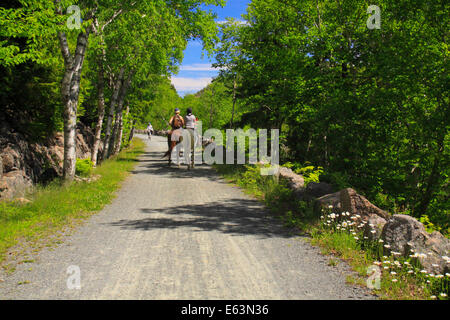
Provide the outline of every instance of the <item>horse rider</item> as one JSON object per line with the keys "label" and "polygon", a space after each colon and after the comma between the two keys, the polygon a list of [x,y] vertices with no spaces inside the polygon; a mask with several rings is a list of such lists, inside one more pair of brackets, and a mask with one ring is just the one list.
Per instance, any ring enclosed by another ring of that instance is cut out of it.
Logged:
{"label": "horse rider", "polygon": [[[174,112],[175,112],[175,115],[170,119],[169,123],[172,129],[169,133],[169,140],[168,138],[169,150],[170,148],[170,143],[172,139],[172,141],[176,141],[178,142],[182,136],[182,130],[185,124],[185,122],[183,118],[180,114],[181,113],[179,108],[176,108]],[[177,165],[180,166],[179,159],[181,148],[181,144],[177,144],[176,147],[176,155]]]}
{"label": "horse rider", "polygon": [[172,129],[172,132],[181,128],[183,128],[185,123],[183,117],[179,114],[181,113],[179,108],[176,108],[174,112],[175,112],[175,115],[171,117],[169,123]]}
{"label": "horse rider", "polygon": [[[190,146],[188,145],[185,146],[186,160],[188,165],[188,169],[196,167],[195,166],[195,132],[196,118],[192,113],[192,108],[188,108],[187,110],[187,114],[184,119],[185,123],[185,127],[189,134],[190,138]],[[189,159],[189,155],[191,156],[190,162]]]}

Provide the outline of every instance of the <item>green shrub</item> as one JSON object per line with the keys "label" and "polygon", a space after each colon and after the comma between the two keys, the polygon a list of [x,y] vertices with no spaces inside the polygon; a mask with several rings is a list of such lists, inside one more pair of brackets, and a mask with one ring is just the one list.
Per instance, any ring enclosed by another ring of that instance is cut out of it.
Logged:
{"label": "green shrub", "polygon": [[441,228],[437,226],[434,225],[430,220],[428,216],[429,215],[423,215],[419,220],[424,226],[427,231],[427,232],[431,233],[435,231],[441,231]]}
{"label": "green shrub", "polygon": [[305,182],[306,187],[310,182],[316,182],[316,183],[320,182],[319,178],[323,173],[324,172],[322,167],[308,166],[300,168],[299,168],[294,171],[297,173],[303,175]]}
{"label": "green shrub", "polygon": [[92,161],[89,159],[77,159],[76,166],[76,175],[80,176],[85,177],[89,176],[91,173],[94,165]]}

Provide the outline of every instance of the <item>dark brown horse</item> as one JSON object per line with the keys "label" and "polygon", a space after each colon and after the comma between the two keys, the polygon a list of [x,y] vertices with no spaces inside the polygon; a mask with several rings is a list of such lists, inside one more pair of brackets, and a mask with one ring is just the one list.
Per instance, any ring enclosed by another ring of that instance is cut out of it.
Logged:
{"label": "dark brown horse", "polygon": [[[172,159],[171,158],[173,150],[175,149],[178,144],[182,143],[183,139],[183,137],[180,129],[177,130],[169,131],[168,138],[168,145],[169,149],[163,157],[164,158],[168,156],[169,158],[169,167],[172,163]],[[174,139],[172,139],[172,137],[173,135]]]}

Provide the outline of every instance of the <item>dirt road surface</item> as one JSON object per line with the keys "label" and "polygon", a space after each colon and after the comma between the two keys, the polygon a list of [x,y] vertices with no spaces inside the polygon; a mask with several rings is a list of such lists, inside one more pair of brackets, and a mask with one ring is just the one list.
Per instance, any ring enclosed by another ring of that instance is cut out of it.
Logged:
{"label": "dirt road surface", "polygon": [[[300,236],[284,228],[279,221],[271,216],[261,203],[245,194],[238,188],[228,184],[210,167],[202,165],[189,172],[185,166],[168,168],[167,161],[160,160],[168,144],[163,137],[153,137],[151,142],[144,136],[139,136],[148,143],[147,153],[141,156],[134,172],[126,181],[114,201],[98,214],[91,218],[55,248],[45,249],[35,256],[34,263],[19,264],[13,275],[2,275],[4,281],[0,283],[0,299],[211,299],[375,299],[365,288],[352,286],[346,283],[348,268],[342,262],[336,267],[327,265],[329,258],[323,256]],[[79,282],[81,288],[77,289],[77,269],[80,273]]]}

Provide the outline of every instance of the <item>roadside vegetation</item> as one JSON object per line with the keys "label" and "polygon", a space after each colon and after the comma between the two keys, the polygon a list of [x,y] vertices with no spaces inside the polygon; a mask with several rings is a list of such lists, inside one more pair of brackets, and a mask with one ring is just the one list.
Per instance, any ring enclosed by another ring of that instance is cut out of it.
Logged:
{"label": "roadside vegetation", "polygon": [[7,257],[17,255],[22,257],[24,250],[36,251],[43,246],[47,246],[58,242],[64,231],[67,231],[95,213],[103,209],[105,205],[110,203],[115,196],[115,192],[119,189],[121,183],[135,166],[137,157],[144,151],[144,141],[134,138],[130,147],[121,151],[119,155],[111,158],[98,167],[92,168],[83,162],[79,162],[79,168],[82,172],[84,177],[91,178],[92,182],[82,181],[70,183],[65,183],[59,180],[55,181],[49,185],[36,187],[34,192],[27,197],[32,202],[0,202],[0,263],[8,261]]}
{"label": "roadside vegetation", "polygon": [[[261,176],[259,166],[245,165],[215,165],[216,170],[229,182],[243,188],[245,192],[263,201],[272,212],[288,227],[298,228],[299,232],[309,235],[309,239],[312,245],[319,246],[323,255],[331,255],[339,259],[331,258],[329,265],[337,265],[341,259],[348,263],[358,275],[357,277],[350,276],[346,279],[349,283],[366,286],[369,278],[376,294],[382,299],[417,300],[447,300],[450,293],[450,274],[438,275],[427,273],[416,261],[413,256],[407,259],[400,257],[394,253],[388,256],[384,253],[384,245],[382,241],[370,241],[364,237],[361,224],[357,225],[349,214],[336,212],[330,207],[319,216],[315,215],[312,202],[298,201],[283,179],[278,181],[274,176]],[[376,282],[377,270],[380,271],[379,290]]]}

